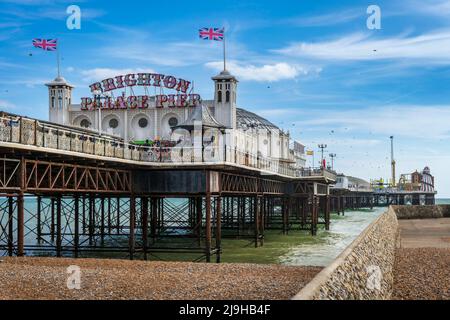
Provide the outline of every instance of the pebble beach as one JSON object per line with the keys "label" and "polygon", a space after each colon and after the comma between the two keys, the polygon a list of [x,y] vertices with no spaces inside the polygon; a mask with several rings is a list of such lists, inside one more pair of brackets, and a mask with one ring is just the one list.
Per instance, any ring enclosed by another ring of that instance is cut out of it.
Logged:
{"label": "pebble beach", "polygon": [[[84,259],[25,257],[8,257],[0,259],[0,299],[156,299],[247,299],[260,300],[289,299],[301,290],[322,268],[274,265],[224,263],[220,264],[209,263],[133,261],[114,259]],[[71,265],[79,266],[81,271],[81,289],[67,289],[67,267]]]}
{"label": "pebble beach", "polygon": [[393,299],[410,300],[446,300],[450,299],[450,249],[446,248],[399,248],[396,253],[396,257],[394,269],[394,288]]}

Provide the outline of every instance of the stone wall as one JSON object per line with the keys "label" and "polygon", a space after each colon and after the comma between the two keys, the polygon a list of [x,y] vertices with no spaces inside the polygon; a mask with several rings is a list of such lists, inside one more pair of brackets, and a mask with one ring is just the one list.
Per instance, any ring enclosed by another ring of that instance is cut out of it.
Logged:
{"label": "stone wall", "polygon": [[322,271],[292,299],[300,300],[331,299],[335,300],[354,299],[389,299],[392,293],[393,285],[393,269],[398,231],[398,222],[394,211],[391,206],[386,212],[381,215],[366,228],[332,263]]}
{"label": "stone wall", "polygon": [[392,206],[396,213],[398,219],[422,219],[450,217],[450,205],[433,205],[423,206],[415,205],[413,206]]}

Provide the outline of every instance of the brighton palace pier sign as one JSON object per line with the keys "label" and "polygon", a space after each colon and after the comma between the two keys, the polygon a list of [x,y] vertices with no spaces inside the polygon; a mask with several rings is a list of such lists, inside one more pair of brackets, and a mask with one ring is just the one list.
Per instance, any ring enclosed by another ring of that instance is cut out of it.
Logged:
{"label": "brighton palace pier sign", "polygon": [[[139,86],[148,87],[150,86],[169,89],[177,91],[177,94],[160,94],[154,96],[155,104],[156,108],[171,107],[190,107],[194,106],[202,100],[198,94],[187,93],[189,89],[191,82],[174,76],[152,73],[131,73],[126,75],[121,75],[105,79],[99,82],[94,83],[89,86],[91,91],[95,97],[85,97],[81,98],[81,110],[108,109],[134,109],[139,108],[143,109],[148,108],[151,97],[147,95],[132,95],[127,97],[123,94],[115,98],[107,93],[113,90],[129,87]],[[100,96],[103,92],[103,97]]]}

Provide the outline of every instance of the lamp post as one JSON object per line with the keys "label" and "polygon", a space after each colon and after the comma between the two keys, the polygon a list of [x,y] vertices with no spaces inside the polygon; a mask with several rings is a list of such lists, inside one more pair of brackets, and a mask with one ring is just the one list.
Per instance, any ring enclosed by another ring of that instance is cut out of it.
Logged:
{"label": "lamp post", "polygon": [[100,136],[102,132],[102,125],[101,120],[102,122],[101,115],[101,100],[104,99],[105,101],[109,99],[110,99],[110,93],[108,92],[106,92],[102,94],[102,91],[98,90],[94,90],[93,92],[95,104],[98,109],[98,132]]}
{"label": "lamp post", "polygon": [[328,147],[327,146],[326,144],[319,144],[318,147],[319,148],[321,149],[321,165],[320,163],[321,168],[325,166],[323,166],[324,153],[324,149]]}
{"label": "lamp post", "polygon": [[336,154],[334,153],[330,153],[329,156],[331,159],[331,169],[334,170],[334,159],[336,156]]}
{"label": "lamp post", "polygon": [[260,125],[257,121],[253,120],[249,122],[251,123],[245,125],[244,127],[244,131],[251,130],[252,135],[253,137],[256,132],[256,166],[259,167],[259,129]]}

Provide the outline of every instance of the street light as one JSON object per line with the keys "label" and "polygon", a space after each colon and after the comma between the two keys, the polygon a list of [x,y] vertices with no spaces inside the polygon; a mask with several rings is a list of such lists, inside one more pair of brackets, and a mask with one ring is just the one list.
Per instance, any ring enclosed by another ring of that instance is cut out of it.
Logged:
{"label": "street light", "polygon": [[330,153],[329,156],[331,159],[331,169],[334,170],[334,159],[336,156],[336,154],[334,153]]}
{"label": "street light", "polygon": [[321,149],[321,165],[320,163],[321,168],[325,166],[323,166],[324,153],[324,149],[328,147],[327,146],[326,144],[319,144],[318,147],[319,148]]}
{"label": "street light", "polygon": [[101,93],[103,92],[100,90],[94,90],[93,92],[95,104],[97,106],[98,110],[98,132],[101,136],[102,129],[101,120],[102,122],[101,115],[101,100],[104,99],[105,101],[109,99],[110,99],[111,96],[110,92]]}

